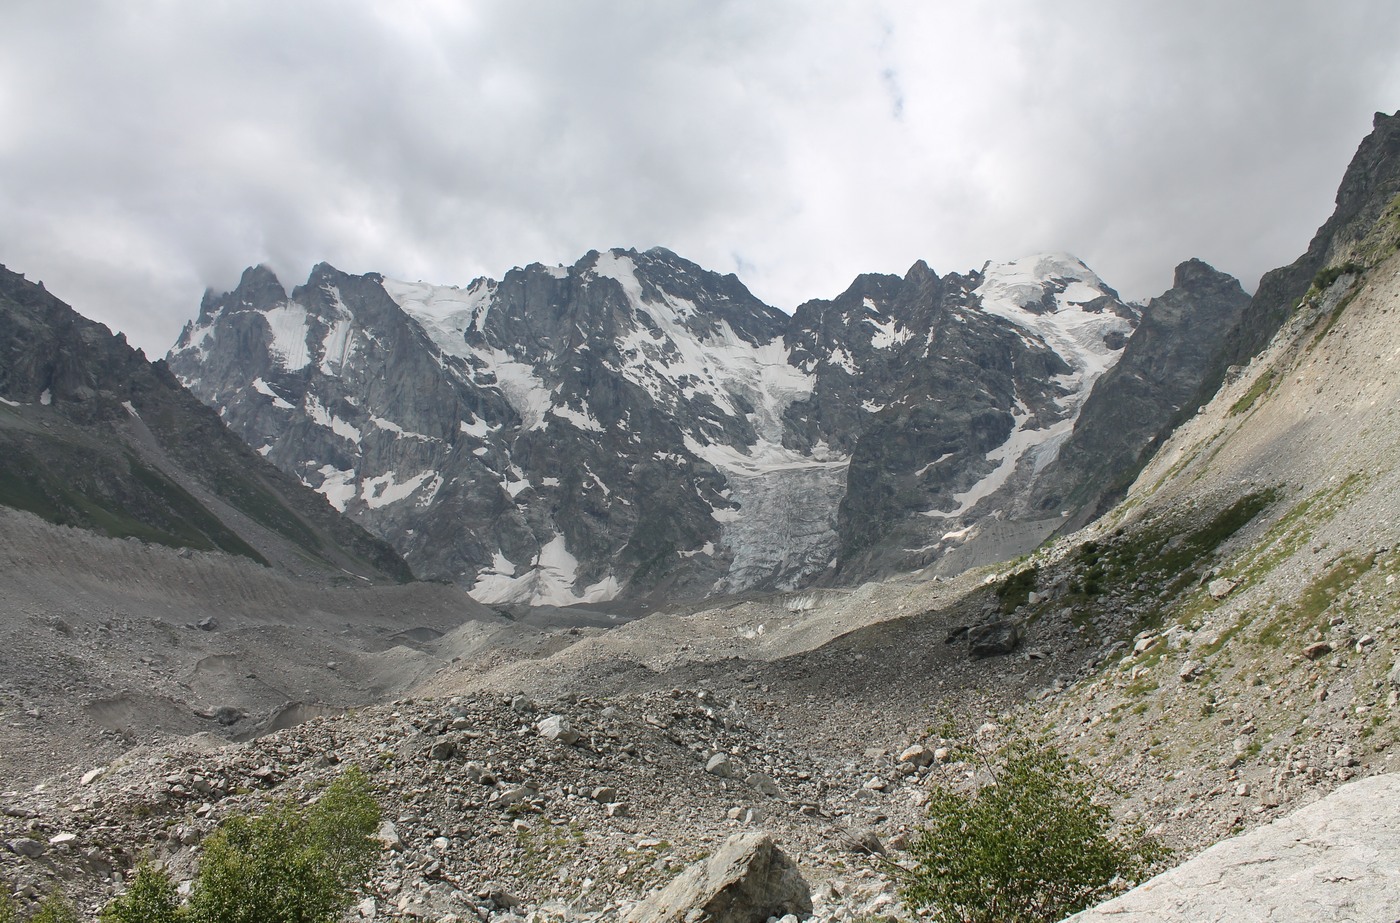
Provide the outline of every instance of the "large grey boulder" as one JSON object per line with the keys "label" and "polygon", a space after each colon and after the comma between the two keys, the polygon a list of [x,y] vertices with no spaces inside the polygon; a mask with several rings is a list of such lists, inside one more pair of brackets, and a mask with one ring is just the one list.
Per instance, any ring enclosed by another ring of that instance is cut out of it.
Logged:
{"label": "large grey boulder", "polygon": [[1347,784],[1325,798],[1268,825],[1216,844],[1186,863],[1151,880],[1124,895],[1069,918],[1072,923],[1209,923],[1213,921],[1236,923],[1314,923],[1318,921],[1393,921],[1400,911],[1400,774],[1387,774]]}
{"label": "large grey boulder", "polygon": [[665,889],[650,896],[627,915],[625,923],[681,923],[700,918],[708,923],[765,923],[768,919],[793,914],[803,918],[812,913],[812,905],[809,886],[792,862],[774,843],[766,832],[749,832],[729,838],[712,857],[687,869]]}
{"label": "large grey boulder", "polygon": [[1020,643],[1020,630],[1013,620],[999,620],[970,628],[967,634],[970,655],[975,659],[1012,653]]}

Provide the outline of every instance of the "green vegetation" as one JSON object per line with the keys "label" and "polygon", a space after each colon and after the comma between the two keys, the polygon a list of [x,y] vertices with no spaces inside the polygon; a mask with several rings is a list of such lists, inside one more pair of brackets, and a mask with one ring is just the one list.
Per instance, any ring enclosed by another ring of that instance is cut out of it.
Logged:
{"label": "green vegetation", "polygon": [[11,901],[9,885],[0,880],[0,923],[15,923],[17,916],[17,912],[13,901]]}
{"label": "green vegetation", "polygon": [[248,557],[262,564],[268,563],[173,480],[129,454],[118,456],[61,440],[38,437],[0,440],[0,504],[27,511],[55,524],[90,529],[114,538],[132,537],[151,543],[202,550],[222,550]]}
{"label": "green vegetation", "polygon": [[1238,579],[1244,588],[1254,584],[1301,548],[1316,532],[1317,528],[1331,518],[1346,501],[1353,499],[1366,485],[1369,479],[1359,473],[1353,473],[1336,485],[1311,495],[1298,502],[1274,523],[1259,541],[1239,557],[1238,562],[1221,575]]}
{"label": "green vegetation", "polygon": [[995,592],[1002,614],[1008,614],[1028,602],[1029,594],[1034,590],[1039,572],[1037,566],[1033,565],[1010,574],[999,583]]}
{"label": "green vegetation", "polygon": [[33,916],[29,917],[29,923],[80,923],[80,918],[70,903],[58,893],[54,892],[48,895]]}
{"label": "green vegetation", "polygon": [[205,841],[203,855],[188,905],[176,906],[174,886],[165,872],[143,865],[128,890],[103,910],[102,923],[333,923],[350,905],[377,858],[378,844],[372,837],[381,816],[363,772],[351,767],[306,807],[289,800],[278,802],[260,816],[231,816]]}
{"label": "green vegetation", "polygon": [[968,794],[946,788],[934,790],[929,806],[929,822],[910,848],[917,865],[907,872],[900,889],[910,908],[931,908],[940,919],[976,923],[1020,923],[1057,921],[1112,894],[1116,881],[1136,879],[1168,854],[1156,841],[1136,834],[1127,839],[1110,835],[1111,813],[1098,799],[1102,788],[1084,766],[1045,741],[1019,739],[1003,745],[987,764],[995,781]]}
{"label": "green vegetation", "polygon": [[1138,628],[1160,625],[1166,607],[1178,596],[1196,583],[1196,569],[1213,555],[1222,544],[1256,517],[1277,498],[1277,490],[1265,490],[1243,496],[1202,524],[1193,528],[1177,520],[1147,524],[1131,532],[1120,530],[1104,541],[1087,541],[1080,546],[1075,556],[1075,576],[1070,586],[1071,602],[1091,600],[1103,594],[1114,593],[1151,603]]}
{"label": "green vegetation", "polygon": [[175,923],[181,916],[177,888],[166,873],[147,862],[143,862],[138,868],[135,877],[124,893],[109,904],[101,913],[100,923]]}
{"label": "green vegetation", "polygon": [[1277,647],[1290,638],[1311,631],[1325,631],[1328,626],[1327,613],[1336,598],[1348,589],[1374,566],[1375,554],[1370,554],[1360,558],[1346,554],[1324,573],[1315,578],[1304,590],[1294,605],[1282,611],[1261,630],[1257,640],[1262,644]]}
{"label": "green vegetation", "polygon": [[1363,271],[1365,267],[1353,260],[1348,260],[1342,264],[1326,267],[1318,271],[1312,282],[1312,287],[1319,292],[1324,291],[1337,281],[1342,275],[1351,274],[1357,274]]}
{"label": "green vegetation", "polygon": [[1268,369],[1255,380],[1247,392],[1230,407],[1227,415],[1234,416],[1247,412],[1259,398],[1269,390],[1275,380],[1276,376],[1274,369]]}

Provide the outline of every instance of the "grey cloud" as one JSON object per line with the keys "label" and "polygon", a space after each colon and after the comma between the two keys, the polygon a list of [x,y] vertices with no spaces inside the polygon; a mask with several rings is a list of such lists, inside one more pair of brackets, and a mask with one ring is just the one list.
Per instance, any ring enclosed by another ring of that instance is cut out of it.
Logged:
{"label": "grey cloud", "polygon": [[1166,288],[1175,262],[1198,255],[1250,283],[1303,250],[1374,110],[1400,108],[1400,71],[1389,39],[1400,32],[1400,8],[1378,1],[1325,8],[1305,3],[906,3],[568,2],[383,5],[361,2],[177,4],[132,0],[93,5],[16,2],[0,40],[0,259],[160,355],[195,310],[202,287],[229,288],[245,265],[266,260],[293,284],[315,263],[456,283],[530,261],[571,262],[591,247],[665,245],[720,272],[735,271],[762,297],[789,310],[805,298],[833,296],[859,271],[901,271],[920,257],[946,272],[1043,248],[1075,251],[1128,296],[1145,297]]}

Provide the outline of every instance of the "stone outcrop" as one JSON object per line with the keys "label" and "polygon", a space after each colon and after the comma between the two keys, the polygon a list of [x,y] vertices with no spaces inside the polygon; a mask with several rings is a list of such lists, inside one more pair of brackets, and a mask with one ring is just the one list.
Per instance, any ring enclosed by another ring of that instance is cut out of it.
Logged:
{"label": "stone outcrop", "polygon": [[1204,920],[1271,923],[1314,923],[1321,920],[1387,921],[1395,919],[1400,903],[1400,774],[1389,774],[1347,784],[1317,802],[1261,828],[1214,845],[1186,863],[1151,880],[1120,897],[1069,918],[1072,923],[1197,923]]}
{"label": "stone outcrop", "polygon": [[708,923],[763,923],[771,918],[794,914],[805,917],[813,911],[809,887],[797,869],[766,833],[750,832],[733,836],[722,845],[712,857],[687,869],[666,888],[645,900],[625,917],[627,923],[682,923],[693,920],[704,920]]}

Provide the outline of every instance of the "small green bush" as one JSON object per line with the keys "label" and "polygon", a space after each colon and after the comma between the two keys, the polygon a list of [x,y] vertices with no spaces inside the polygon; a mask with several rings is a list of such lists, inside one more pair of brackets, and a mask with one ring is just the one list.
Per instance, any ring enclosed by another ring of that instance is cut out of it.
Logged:
{"label": "small green bush", "polygon": [[8,885],[0,880],[0,923],[15,923],[17,916],[17,912],[13,901],[10,896]]}
{"label": "small green bush", "polygon": [[179,899],[177,889],[167,873],[144,861],[138,868],[135,877],[126,891],[111,902],[101,913],[100,923],[177,923],[181,918]]}
{"label": "small green bush", "polygon": [[305,807],[283,801],[259,817],[231,817],[205,843],[204,854],[191,896],[190,913],[195,923],[331,923],[350,905],[377,857],[378,843],[371,838],[379,823],[379,812],[362,773],[354,769],[346,772],[312,805]]}
{"label": "small green bush", "polygon": [[41,904],[37,912],[29,919],[29,923],[81,923],[78,915],[70,903],[55,891],[49,894]]}
{"label": "small green bush", "polygon": [[1128,841],[1110,836],[1111,814],[1096,798],[1100,788],[1084,766],[1044,741],[1013,740],[997,751],[989,765],[996,781],[968,794],[945,788],[933,792],[928,811],[929,822],[910,848],[918,864],[907,873],[900,889],[910,908],[933,908],[939,919],[969,923],[1053,923],[1110,895],[1117,879],[1135,879],[1168,853],[1152,839],[1141,837]]}
{"label": "small green bush", "polygon": [[102,923],[333,923],[348,909],[377,859],[380,844],[373,837],[381,817],[364,773],[353,767],[342,774],[311,805],[303,806],[289,800],[279,801],[259,816],[231,816],[206,841],[188,905],[178,906],[174,886],[166,872],[147,865],[140,868],[130,887],[103,910]]}

